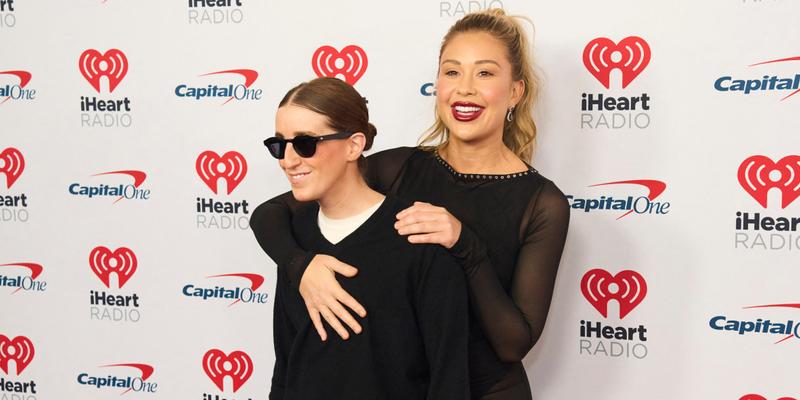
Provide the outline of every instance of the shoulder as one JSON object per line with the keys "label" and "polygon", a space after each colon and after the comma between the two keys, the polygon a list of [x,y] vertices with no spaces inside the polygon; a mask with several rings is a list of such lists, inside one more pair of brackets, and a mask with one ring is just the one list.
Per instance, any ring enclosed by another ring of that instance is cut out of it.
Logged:
{"label": "shoulder", "polygon": [[383,150],[375,153],[367,157],[369,159],[396,158],[407,157],[418,151],[422,151],[417,147],[411,147],[403,146],[405,147],[400,147]]}
{"label": "shoulder", "polygon": [[535,171],[530,177],[529,181],[534,189],[531,195],[530,202],[530,206],[533,206],[537,204],[547,205],[551,207],[564,208],[564,209],[568,208],[568,204],[567,199],[562,190],[552,181],[537,171]]}
{"label": "shoulder", "polygon": [[430,153],[418,147],[399,147],[380,151],[366,157],[368,164],[380,167],[383,166],[401,166],[411,159]]}
{"label": "shoulder", "polygon": [[251,227],[269,223],[271,211],[277,207],[283,207],[289,210],[293,219],[315,213],[319,205],[315,202],[299,202],[294,199],[291,191],[261,203],[252,211],[250,218],[250,223]]}
{"label": "shoulder", "polygon": [[526,233],[532,232],[545,227],[562,227],[564,230],[568,226],[570,217],[570,207],[567,198],[558,186],[552,181],[543,176],[537,174],[537,189],[531,197],[521,222],[520,231],[520,239],[522,240]]}

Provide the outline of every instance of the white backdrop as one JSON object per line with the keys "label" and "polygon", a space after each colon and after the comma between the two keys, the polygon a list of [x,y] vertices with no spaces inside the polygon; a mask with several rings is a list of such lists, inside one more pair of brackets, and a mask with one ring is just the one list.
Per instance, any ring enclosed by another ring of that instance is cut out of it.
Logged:
{"label": "white backdrop", "polygon": [[[272,371],[271,315],[276,266],[261,251],[245,223],[256,204],[289,189],[285,178],[259,142],[273,132],[274,110],[282,95],[295,84],[316,77],[311,58],[321,46],[367,54],[356,89],[368,99],[372,119],[379,131],[374,150],[413,144],[432,121],[432,87],[441,36],[465,11],[494,6],[531,17],[535,25],[535,61],[544,81],[537,116],[541,134],[533,165],[568,194],[575,209],[545,333],[525,362],[536,399],[800,399],[794,360],[800,353],[796,324],[800,321],[797,290],[800,212],[798,113],[800,76],[799,2],[791,0],[731,0],[659,2],[399,1],[394,2],[170,1],[77,0],[73,1],[0,1],[0,361],[0,399],[107,398],[130,397],[150,399],[265,399]],[[582,97],[638,98],[636,110],[581,110]],[[190,89],[217,85],[217,97],[192,98]],[[592,57],[606,51],[610,65],[583,63],[585,47]],[[598,324],[613,333],[604,338],[580,329]],[[104,111],[81,111],[92,98],[103,101]],[[759,227],[737,225],[737,211],[746,219],[760,218]],[[614,68],[618,56],[635,63]],[[237,99],[219,91],[233,85]],[[628,197],[637,210],[626,216]],[[129,200],[113,192],[121,185]]]}

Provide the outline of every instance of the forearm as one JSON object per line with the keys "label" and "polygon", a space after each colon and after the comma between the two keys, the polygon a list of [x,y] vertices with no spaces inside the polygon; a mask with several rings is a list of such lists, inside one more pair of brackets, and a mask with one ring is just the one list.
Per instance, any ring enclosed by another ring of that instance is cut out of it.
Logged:
{"label": "forearm", "polygon": [[459,240],[451,250],[459,261],[467,278],[470,303],[474,313],[482,329],[500,359],[507,362],[513,362],[521,360],[530,350],[541,332],[534,332],[533,328],[522,311],[511,296],[502,286],[483,243],[472,230],[464,226]]}
{"label": "forearm", "polygon": [[297,287],[304,271],[314,254],[306,251],[299,246],[292,233],[292,209],[297,204],[291,192],[287,192],[263,203],[256,208],[250,218],[250,227],[260,246],[271,259],[281,268],[285,268],[288,280],[292,286]]}

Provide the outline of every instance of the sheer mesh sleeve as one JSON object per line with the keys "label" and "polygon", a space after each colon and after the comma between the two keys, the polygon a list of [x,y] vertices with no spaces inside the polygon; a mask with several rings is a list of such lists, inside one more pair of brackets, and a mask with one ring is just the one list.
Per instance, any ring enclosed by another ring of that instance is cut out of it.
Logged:
{"label": "sheer mesh sleeve", "polygon": [[521,360],[539,339],[545,323],[553,291],[557,271],[567,234],[569,219],[569,206],[563,194],[552,182],[548,181],[531,200],[520,227],[520,247],[513,276],[510,296],[502,287],[489,258],[485,246],[473,231],[463,225],[461,236],[450,252],[460,260],[468,279],[472,308],[483,330],[500,359],[507,362],[515,362]]}
{"label": "sheer mesh sleeve", "polygon": [[402,171],[408,159],[417,149],[413,147],[400,147],[379,152],[367,157],[367,169],[365,175],[367,182],[372,188],[372,189],[384,194],[394,193],[402,178]]}
{"label": "sheer mesh sleeve", "polygon": [[291,191],[273,198],[259,205],[253,212],[250,219],[250,227],[260,246],[278,266],[284,268],[288,282],[294,287],[298,287],[300,279],[306,267],[315,255],[313,252],[307,252],[299,246],[293,235],[291,218],[295,211],[302,203],[296,201]]}
{"label": "sheer mesh sleeve", "polygon": [[[259,205],[251,215],[250,226],[260,246],[278,266],[285,269],[288,282],[295,288],[299,287],[300,280],[307,266],[316,254],[312,252],[308,252],[298,245],[292,231],[292,217],[297,207],[302,204],[295,200],[291,192],[286,192]],[[367,157],[365,177],[370,185],[375,190],[385,194],[391,191],[399,181],[398,176],[408,158],[416,149],[411,147],[403,147],[383,151]]]}

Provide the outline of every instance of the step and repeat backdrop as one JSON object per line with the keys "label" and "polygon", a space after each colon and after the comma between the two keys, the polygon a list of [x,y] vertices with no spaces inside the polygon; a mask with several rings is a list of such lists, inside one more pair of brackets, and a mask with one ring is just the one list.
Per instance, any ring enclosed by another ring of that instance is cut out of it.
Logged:
{"label": "step and repeat backdrop", "polygon": [[796,361],[800,355],[800,134],[800,2],[793,0],[734,0],[650,2],[620,0],[569,2],[511,0],[312,1],[205,0],[143,1],[109,0],[38,1],[0,0],[0,400],[153,398],[157,399],[238,400],[266,398],[273,364],[272,313],[276,266],[259,248],[247,226],[252,210],[261,202],[289,189],[288,182],[260,142],[274,132],[274,109],[289,87],[318,76],[336,76],[353,85],[366,98],[378,132],[375,149],[414,145],[433,119],[438,47],[449,26],[466,13],[496,6],[529,18],[542,94],[536,111],[540,134],[533,165],[562,188],[572,208],[570,231],[545,332],[524,362],[536,399],[640,399],[788,400],[800,398]]}

